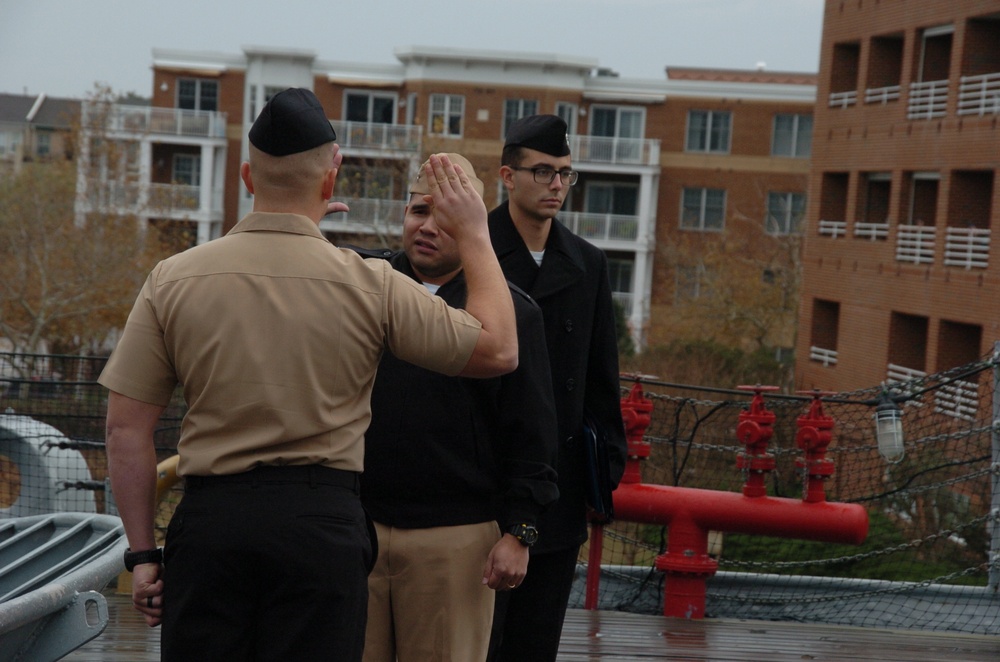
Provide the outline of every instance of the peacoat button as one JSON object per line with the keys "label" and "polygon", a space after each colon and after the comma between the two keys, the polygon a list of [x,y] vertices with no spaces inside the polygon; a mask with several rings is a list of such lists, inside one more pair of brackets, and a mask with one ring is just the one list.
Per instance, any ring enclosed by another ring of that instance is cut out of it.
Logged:
{"label": "peacoat button", "polygon": [[575,379],[571,378],[568,378],[565,385],[567,391],[572,391],[575,387]]}
{"label": "peacoat button", "polygon": [[572,319],[567,319],[565,322],[565,328],[566,332],[571,332],[573,327],[573,323]]}

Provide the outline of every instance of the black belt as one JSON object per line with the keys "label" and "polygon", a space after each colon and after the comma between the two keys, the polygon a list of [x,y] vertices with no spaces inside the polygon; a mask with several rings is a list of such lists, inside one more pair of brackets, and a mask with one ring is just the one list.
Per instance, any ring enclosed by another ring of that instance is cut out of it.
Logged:
{"label": "black belt", "polygon": [[288,483],[316,485],[328,485],[346,488],[358,492],[360,487],[360,473],[323,466],[315,465],[293,465],[287,466],[263,465],[242,473],[221,475],[193,475],[184,477],[186,488],[202,488],[230,484],[277,484]]}

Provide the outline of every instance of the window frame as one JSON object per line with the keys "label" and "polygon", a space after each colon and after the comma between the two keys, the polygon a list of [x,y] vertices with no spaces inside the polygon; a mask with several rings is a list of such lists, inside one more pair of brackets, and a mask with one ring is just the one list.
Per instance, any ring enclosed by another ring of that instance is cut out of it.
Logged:
{"label": "window frame", "polygon": [[[813,124],[813,115],[806,113],[776,113],[772,120],[772,130],[771,155],[777,157],[807,159],[811,157],[811,152]],[[787,118],[792,118],[792,126],[787,130],[788,138],[788,152],[779,151],[778,137],[786,132],[779,129],[779,122]],[[809,123],[808,132],[803,134],[804,130],[802,126],[804,118],[808,118]]]}
{"label": "window frame", "polygon": [[[217,112],[219,107],[219,101],[220,85],[219,80],[193,77],[181,77],[177,79],[175,105],[176,109],[210,112]],[[189,83],[193,83],[195,87],[193,96],[193,107],[189,108],[182,104],[182,99],[186,99],[190,95],[182,94],[182,87]],[[205,101],[210,98],[214,99],[214,106],[210,108],[204,107]],[[205,88],[210,88],[214,89],[214,94],[210,96],[205,93]]]}
{"label": "window frame", "polygon": [[[537,114],[539,113],[540,104],[537,99],[511,98],[507,98],[504,102],[504,109],[501,127],[501,140],[505,139],[510,126],[515,121],[524,117]],[[512,116],[511,112],[511,105],[516,103],[516,111]],[[527,105],[533,105],[533,110],[526,110]]]}
{"label": "window frame", "polygon": [[[429,96],[428,120],[428,135],[432,135],[453,138],[462,138],[464,133],[465,95],[436,93]],[[458,117],[459,129],[456,134],[451,131],[451,121]],[[437,117],[442,117],[442,129],[434,132],[434,122]],[[443,101],[443,109],[435,109],[436,101]],[[455,110],[451,107],[458,100],[459,109]]]}
{"label": "window frame", "polygon": [[[732,134],[733,112],[726,110],[711,110],[689,109],[687,115],[687,124],[685,132],[685,152],[716,154],[730,154],[732,145]],[[724,146],[713,147],[713,137],[717,130],[720,136],[724,135]],[[700,116],[704,118],[702,130],[696,130],[693,119]],[[720,125],[725,117],[724,128]],[[696,141],[701,144],[692,144]]]}
{"label": "window frame", "polygon": [[[772,236],[790,236],[803,234],[804,219],[807,201],[805,192],[793,191],[769,191],[767,195],[765,223],[765,232]],[[782,198],[780,204],[782,208],[780,216],[774,213],[773,203],[778,197]],[[798,211],[796,219],[796,202],[798,202]]]}
{"label": "window frame", "polygon": [[[381,124],[392,125],[396,124],[398,108],[398,99],[397,94],[359,89],[348,89],[344,91],[342,103],[342,116],[345,121],[372,124]],[[349,104],[352,97],[367,97],[366,112],[366,120],[352,119],[349,115]],[[385,122],[375,118],[375,110],[376,100],[388,101],[390,105],[389,121]]]}
{"label": "window frame", "polygon": [[[726,189],[722,189],[706,187],[696,187],[684,186],[681,191],[679,225],[679,229],[684,230],[703,232],[721,232],[725,230],[725,214],[727,193]],[[706,225],[707,213],[709,209],[708,202],[709,193],[717,192],[721,194],[721,203],[719,207],[719,214],[718,227]],[[686,199],[689,192],[698,192],[699,196],[698,217],[698,226],[685,224],[686,216],[685,212],[689,207]]]}

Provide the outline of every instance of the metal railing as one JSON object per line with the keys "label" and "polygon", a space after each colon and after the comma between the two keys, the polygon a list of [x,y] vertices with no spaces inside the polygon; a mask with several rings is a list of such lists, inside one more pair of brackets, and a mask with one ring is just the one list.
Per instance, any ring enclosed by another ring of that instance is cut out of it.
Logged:
{"label": "metal railing", "polygon": [[405,201],[391,199],[345,198],[338,200],[347,204],[351,211],[328,215],[320,222],[320,228],[327,231],[343,233],[382,234],[397,236],[401,233],[403,216],[406,205]]}
{"label": "metal railing", "polygon": [[586,239],[613,241],[636,241],[638,237],[639,218],[635,216],[610,214],[601,214],[581,212],[564,212],[559,215],[559,219],[575,234]]}
{"label": "metal railing", "polygon": [[810,352],[809,356],[810,360],[820,362],[826,367],[837,364],[838,356],[838,352],[835,350],[827,349],[815,346],[810,346]]}
{"label": "metal railing", "polygon": [[818,227],[818,234],[835,238],[839,236],[846,236],[846,221],[842,221],[820,220]]}
{"label": "metal railing", "polygon": [[868,238],[873,241],[887,238],[889,229],[889,221],[876,223],[874,222],[856,222],[854,226],[854,237]]}
{"label": "metal railing", "polygon": [[829,98],[829,107],[835,107],[844,108],[855,105],[857,102],[857,90],[850,90],[852,91],[834,92],[830,93]]}
{"label": "metal railing", "polygon": [[568,138],[574,163],[593,163],[652,166],[659,164],[660,141],[656,139],[640,139],[577,135],[570,135]]}
{"label": "metal railing", "polygon": [[966,228],[948,227],[946,231],[944,264],[948,266],[957,266],[967,269],[987,267],[990,249],[991,237],[991,230],[987,228]]}
{"label": "metal railing", "polygon": [[929,119],[945,115],[948,92],[949,80],[942,80],[911,83],[907,119]]}
{"label": "metal railing", "polygon": [[901,85],[893,85],[877,88],[870,88],[865,90],[865,95],[864,102],[867,104],[886,104],[891,101],[898,101],[900,97]]}
{"label": "metal railing", "polygon": [[961,76],[959,85],[957,115],[983,115],[1000,113],[1000,72],[981,75],[971,76]]}
{"label": "metal railing", "polygon": [[84,126],[89,126],[89,121],[101,120],[107,123],[99,128],[114,133],[149,134],[226,139],[227,114],[222,112],[189,110],[167,108],[112,105],[85,103],[83,107],[84,119]]}
{"label": "metal railing", "polygon": [[423,126],[417,125],[403,125],[379,123],[329,120],[337,135],[337,142],[344,150],[356,149],[373,150],[389,152],[402,152],[419,154],[421,150]]}
{"label": "metal railing", "polygon": [[932,263],[934,258],[936,231],[934,226],[902,225],[897,227],[896,250],[896,260],[915,264]]}

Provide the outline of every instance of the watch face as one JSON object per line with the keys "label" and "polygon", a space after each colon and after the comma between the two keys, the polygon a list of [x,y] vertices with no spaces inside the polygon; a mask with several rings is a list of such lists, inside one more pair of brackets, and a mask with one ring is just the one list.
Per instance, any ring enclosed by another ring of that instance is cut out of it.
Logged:
{"label": "watch face", "polygon": [[512,527],[508,532],[514,535],[524,546],[531,546],[538,540],[538,531],[534,526],[523,524]]}

